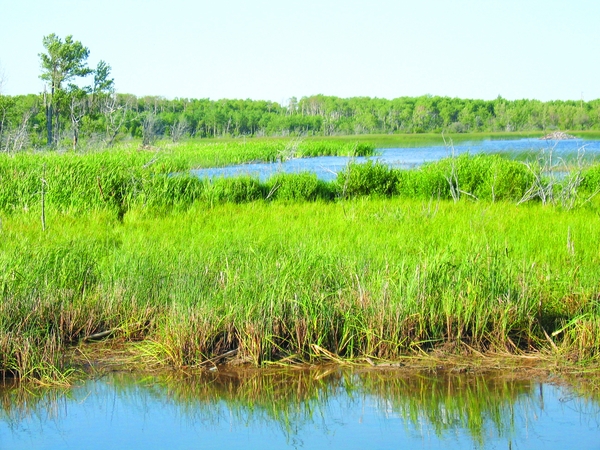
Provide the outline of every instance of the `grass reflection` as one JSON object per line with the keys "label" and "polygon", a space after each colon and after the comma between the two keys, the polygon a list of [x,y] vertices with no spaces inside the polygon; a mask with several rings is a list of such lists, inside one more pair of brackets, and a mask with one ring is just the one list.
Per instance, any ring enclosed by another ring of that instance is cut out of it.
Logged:
{"label": "grass reflection", "polygon": [[[124,373],[110,374],[100,380],[91,381],[76,389],[0,389],[0,421],[8,422],[10,429],[18,429],[21,421],[35,417],[42,421],[60,421],[62,415],[67,415],[70,403],[82,404],[99,397],[116,398],[131,408],[144,410],[158,408],[166,414],[173,413],[184,418],[191,424],[211,427],[218,424],[231,423],[250,428],[264,426],[278,428],[291,443],[306,430],[318,429],[329,433],[328,427],[337,420],[346,420],[347,411],[362,411],[368,421],[399,419],[399,423],[391,420],[392,426],[404,426],[408,434],[435,435],[442,440],[458,435],[469,436],[474,446],[481,447],[498,438],[510,444],[524,422],[532,423],[544,409],[544,385],[530,379],[518,379],[506,372],[460,374],[447,371],[357,370],[341,369],[335,366],[312,369],[206,371],[192,376],[165,374],[142,377]],[[598,399],[588,398],[578,404],[584,409],[598,411]],[[581,386],[570,391],[578,396],[587,391]]]}

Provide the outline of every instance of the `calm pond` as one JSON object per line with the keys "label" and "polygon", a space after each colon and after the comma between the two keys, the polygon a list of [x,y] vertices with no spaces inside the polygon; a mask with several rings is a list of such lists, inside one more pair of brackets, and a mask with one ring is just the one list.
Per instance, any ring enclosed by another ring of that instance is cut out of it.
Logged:
{"label": "calm pond", "polygon": [[71,389],[34,392],[21,389],[0,391],[0,448],[5,449],[184,449],[200,448],[247,449],[388,449],[392,448],[451,449],[481,448],[490,449],[600,449],[600,401],[564,385],[512,378],[510,373],[464,374],[391,371],[354,371],[329,368],[314,370],[231,372],[212,372],[191,378],[140,376],[116,373],[85,382]]}
{"label": "calm pond", "polygon": [[264,181],[272,175],[280,172],[291,173],[307,171],[316,173],[319,178],[325,181],[330,181],[335,179],[337,175],[351,160],[359,163],[364,162],[368,159],[380,161],[392,167],[406,169],[414,168],[424,163],[436,161],[452,155],[485,153],[501,153],[524,157],[528,154],[535,154],[552,151],[555,156],[564,158],[575,157],[580,151],[590,158],[600,157],[600,140],[578,140],[549,141],[537,139],[520,139],[518,140],[489,140],[464,142],[452,147],[442,146],[436,146],[405,148],[391,148],[379,149],[376,156],[370,158],[360,157],[355,158],[332,156],[292,159],[278,163],[257,163],[236,165],[219,168],[206,168],[193,170],[192,173],[202,178],[229,177],[248,175],[257,177]]}

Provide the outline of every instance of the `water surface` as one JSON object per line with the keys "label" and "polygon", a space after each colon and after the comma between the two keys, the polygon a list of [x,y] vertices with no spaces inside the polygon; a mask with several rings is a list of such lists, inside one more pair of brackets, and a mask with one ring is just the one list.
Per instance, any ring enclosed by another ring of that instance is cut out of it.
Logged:
{"label": "water surface", "polygon": [[196,448],[249,449],[370,449],[415,448],[431,449],[500,448],[553,449],[566,448],[589,449],[600,448],[600,405],[598,401],[564,386],[512,378],[509,374],[465,375],[422,373],[340,371],[336,368],[309,371],[230,373],[212,373],[192,378],[144,377],[116,374],[85,382],[74,389],[39,393],[14,390],[1,392],[0,449],[106,449],[110,448],[147,449],[187,449]]}
{"label": "water surface", "polygon": [[528,155],[533,157],[540,152],[552,152],[556,157],[573,158],[583,152],[589,159],[600,155],[600,140],[577,140],[549,141],[537,139],[520,139],[518,140],[495,140],[469,141],[454,145],[443,145],[407,148],[387,148],[378,150],[377,155],[369,158],[363,157],[351,157],[330,156],[307,158],[298,158],[276,163],[257,163],[236,165],[219,168],[206,168],[193,170],[192,173],[202,178],[231,177],[247,175],[259,178],[264,181],[276,173],[296,173],[304,171],[316,173],[319,178],[325,181],[334,180],[339,172],[345,168],[350,161],[361,163],[369,159],[379,161],[394,168],[409,169],[453,155],[487,153],[500,153],[522,158]]}

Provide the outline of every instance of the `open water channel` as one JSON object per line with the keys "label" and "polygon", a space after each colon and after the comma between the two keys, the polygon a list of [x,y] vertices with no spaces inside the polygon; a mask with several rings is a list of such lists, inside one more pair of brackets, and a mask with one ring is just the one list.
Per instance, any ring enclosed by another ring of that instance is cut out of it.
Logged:
{"label": "open water channel", "polygon": [[247,373],[217,371],[189,378],[145,376],[117,373],[87,381],[72,389],[37,392],[18,390],[0,391],[0,448],[5,449],[223,449],[472,449],[600,449],[600,401],[571,387],[528,379],[517,379],[506,373],[466,374],[369,370],[362,372],[321,367],[316,370],[258,371]]}
{"label": "open water channel", "polygon": [[352,158],[348,157],[330,156],[292,159],[276,163],[261,163],[243,164],[217,168],[204,168],[191,171],[201,178],[230,177],[245,175],[257,177],[264,181],[274,174],[281,172],[288,173],[296,173],[306,171],[316,173],[319,178],[325,181],[334,180],[339,172],[345,168],[350,161],[359,163],[364,162],[368,159],[381,162],[395,168],[409,169],[453,155],[486,153],[490,154],[497,153],[523,158],[534,158],[543,152],[548,156],[551,152],[555,162],[559,163],[559,158],[575,160],[580,155],[588,159],[597,160],[600,156],[600,140],[582,140],[578,139],[557,141],[535,139],[504,140],[492,140],[470,141],[451,146],[442,145],[404,148],[387,148],[377,150],[377,155],[369,158],[361,157]]}

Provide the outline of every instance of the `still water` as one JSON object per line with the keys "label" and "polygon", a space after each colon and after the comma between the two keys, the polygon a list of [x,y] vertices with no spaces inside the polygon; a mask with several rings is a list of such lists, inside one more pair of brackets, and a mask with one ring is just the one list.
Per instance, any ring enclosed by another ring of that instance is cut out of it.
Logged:
{"label": "still water", "polygon": [[148,377],[114,374],[85,382],[70,390],[37,392],[18,390],[0,390],[0,449],[7,449],[205,449],[210,448],[233,449],[414,449],[573,449],[600,449],[600,401],[572,387],[513,378],[507,373],[468,375],[371,371],[361,372],[322,368],[317,370],[302,370],[210,373],[192,378]]}
{"label": "still water", "polygon": [[274,174],[281,172],[292,173],[307,171],[316,173],[319,178],[325,181],[335,180],[338,172],[344,169],[351,160],[359,163],[364,162],[368,159],[380,161],[394,168],[410,169],[428,162],[433,162],[452,155],[486,153],[505,153],[516,155],[536,154],[543,151],[547,152],[552,151],[556,157],[576,157],[578,153],[583,153],[591,158],[600,156],[600,140],[578,140],[548,141],[537,139],[520,139],[518,140],[489,140],[464,142],[453,146],[433,146],[410,148],[389,148],[377,150],[377,155],[370,158],[358,157],[354,158],[333,156],[293,159],[277,163],[257,163],[236,165],[220,168],[204,168],[191,171],[196,175],[203,178],[228,177],[247,175],[257,177],[264,181]]}

